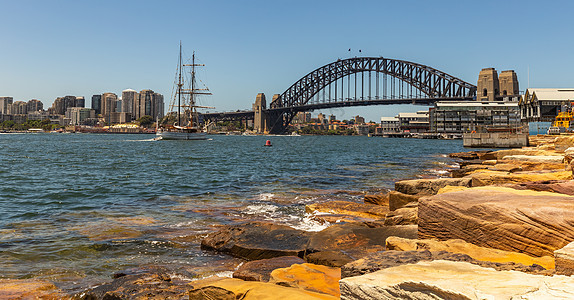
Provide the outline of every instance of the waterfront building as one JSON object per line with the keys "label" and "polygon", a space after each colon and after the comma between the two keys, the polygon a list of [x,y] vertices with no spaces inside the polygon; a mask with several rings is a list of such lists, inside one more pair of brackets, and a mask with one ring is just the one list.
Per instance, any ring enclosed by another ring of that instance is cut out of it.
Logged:
{"label": "waterfront building", "polygon": [[505,127],[516,128],[521,126],[519,103],[514,101],[498,102],[458,102],[446,101],[435,103],[435,109],[431,109],[430,116],[431,132],[438,133],[455,133],[459,134],[467,132],[477,131],[486,127]]}
{"label": "waterfront building", "polygon": [[127,123],[132,121],[132,117],[130,113],[124,112],[112,112],[110,118],[110,124],[116,124],[123,123]]}
{"label": "waterfront building", "polygon": [[41,120],[48,119],[49,117],[49,115],[47,111],[42,110],[38,110],[36,111],[29,111],[27,115],[27,119],[30,120]]}
{"label": "waterfront building", "polygon": [[94,109],[96,114],[97,115],[102,113],[101,107],[102,109],[102,105],[101,98],[102,100],[102,95],[93,95],[92,98],[92,109]]}
{"label": "waterfront building", "polygon": [[11,113],[12,106],[13,102],[13,97],[0,97],[0,115],[10,115]]}
{"label": "waterfront building", "polygon": [[81,107],[69,107],[66,112],[66,119],[69,119],[69,125],[82,125],[85,120],[91,118],[95,118],[95,110],[93,109]]}
{"label": "waterfront building", "polygon": [[28,113],[38,111],[43,111],[43,103],[40,101],[36,99],[32,99],[27,102],[27,111]]}
{"label": "waterfront building", "polygon": [[364,124],[365,122],[365,121],[364,117],[362,117],[358,115],[354,117],[354,120],[355,124]]}
{"label": "waterfront building", "polygon": [[132,116],[135,110],[135,109],[138,92],[132,89],[127,89],[123,91],[122,92],[122,107],[120,111],[123,112],[128,113]]}
{"label": "waterfront building", "polygon": [[359,135],[368,135],[369,133],[369,126],[363,123],[364,124],[356,124],[354,125],[354,129],[358,136]]}
{"label": "waterfront building", "polygon": [[330,115],[329,116],[329,123],[332,123],[336,121],[336,116],[332,114]]}
{"label": "waterfront building", "polygon": [[520,101],[520,112],[522,120],[529,122],[534,121],[550,122],[553,121],[559,112],[565,111],[571,107],[574,100],[574,88],[569,88],[556,89],[554,88],[529,88],[522,97]]}
{"label": "waterfront building", "polygon": [[418,133],[424,133],[428,132],[430,128],[429,111],[419,111],[415,113],[399,113],[398,117],[400,126],[400,130],[403,132]]}
{"label": "waterfront building", "polygon": [[395,116],[396,117],[381,117],[381,128],[382,134],[396,134],[401,132],[399,118]]}

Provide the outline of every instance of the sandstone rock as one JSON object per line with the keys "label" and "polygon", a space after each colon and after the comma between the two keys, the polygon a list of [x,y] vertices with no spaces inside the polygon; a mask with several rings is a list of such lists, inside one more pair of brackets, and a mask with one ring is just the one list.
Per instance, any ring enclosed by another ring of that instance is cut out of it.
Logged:
{"label": "sandstone rock", "polygon": [[473,188],[462,191],[446,193],[429,197],[424,197],[419,200],[419,238],[436,238],[440,240],[461,239],[477,245],[509,251],[524,253],[535,256],[552,256],[554,251],[563,247],[574,239],[574,197],[552,193],[521,190],[499,187],[484,187],[482,188]]}
{"label": "sandstone rock", "polygon": [[302,257],[311,233],[291,228],[287,226],[258,222],[252,222],[244,224],[225,227],[219,231],[208,235],[201,243],[201,248],[203,249],[219,251],[250,260],[266,259],[281,256],[297,256]]}
{"label": "sandstone rock", "polygon": [[336,224],[320,232],[316,233],[311,237],[307,246],[306,255],[316,252],[329,251],[340,252],[341,260],[348,259],[350,256],[353,260],[375,252],[380,251],[385,249],[385,240],[390,236],[398,236],[408,238],[417,238],[417,225],[388,226],[375,228],[371,228],[364,224],[360,223],[347,223],[345,224]]}
{"label": "sandstone rock", "polygon": [[309,263],[320,265],[324,265],[325,266],[338,268],[354,260],[353,258],[343,252],[339,251],[319,251],[321,252],[316,252],[305,255],[305,260]]}
{"label": "sandstone rock", "polygon": [[218,287],[210,286],[199,288],[200,289],[195,289],[189,292],[189,300],[205,300],[209,299],[228,300],[236,300],[236,295],[231,291]]}
{"label": "sandstone rock", "polygon": [[365,194],[364,198],[364,202],[368,204],[372,204],[376,205],[387,206],[389,205],[389,202],[388,193],[381,193],[379,194]]}
{"label": "sandstone rock", "polygon": [[441,194],[451,192],[460,191],[468,189],[468,187],[458,186],[446,186],[442,188],[437,192],[437,194]]}
{"label": "sandstone rock", "polygon": [[556,151],[564,151],[568,148],[574,146],[574,136],[570,135],[566,135],[564,136],[560,136],[555,138],[554,143],[553,141]]}
{"label": "sandstone rock", "polygon": [[505,156],[516,155],[539,156],[563,156],[562,154],[555,151],[545,150],[541,150],[534,148],[524,148],[520,149],[511,149],[501,150],[495,151],[497,160],[502,160]]}
{"label": "sandstone rock", "polygon": [[71,299],[71,297],[59,289],[53,284],[49,282],[30,279],[0,279],[0,299],[48,299],[52,300],[61,299]]}
{"label": "sandstone rock", "polygon": [[572,242],[560,249],[555,251],[554,254],[556,266],[556,272],[557,274],[570,276],[574,275],[574,242]]}
{"label": "sandstone rock", "polygon": [[497,263],[515,263],[528,266],[536,264],[548,269],[554,269],[554,258],[550,256],[536,257],[531,256],[521,253],[513,252],[490,248],[481,247],[464,241],[459,239],[454,239],[443,241],[428,239],[423,240],[419,239],[408,239],[397,237],[389,237],[386,241],[386,246],[387,250],[407,251],[422,250],[428,250],[433,252],[440,251],[446,251],[452,253],[464,254],[469,256],[474,259],[481,261],[487,261]]}
{"label": "sandstone rock", "polygon": [[514,271],[497,271],[491,268],[486,268],[463,262],[439,261],[423,261],[416,264],[404,265],[385,269],[360,276],[345,278],[340,281],[341,299],[483,299],[574,299],[574,278],[563,276],[549,276],[535,275]]}
{"label": "sandstone rock", "polygon": [[361,259],[352,262],[346,265],[341,268],[341,274],[342,278],[357,276],[378,271],[384,269],[406,264],[413,264],[422,261],[443,260],[472,263],[472,264],[495,269],[501,271],[506,271],[511,270],[534,274],[545,275],[550,275],[552,271],[549,271],[538,265],[527,266],[517,263],[512,262],[498,263],[487,261],[483,261],[477,260],[465,254],[442,251],[415,250],[413,251],[397,251],[389,250],[372,254]]}
{"label": "sandstone rock", "polygon": [[168,298],[179,299],[184,298],[193,287],[192,285],[182,282],[178,284],[173,282],[172,279],[168,273],[144,273],[133,275],[126,275],[115,279],[111,282],[83,292],[77,295],[76,298],[84,300],[99,299],[170,299]]}
{"label": "sandstone rock", "polygon": [[247,281],[257,281],[268,282],[272,271],[279,268],[285,268],[290,266],[294,264],[301,264],[305,262],[304,260],[298,257],[294,256],[282,256],[269,259],[258,260],[254,261],[247,262],[239,267],[233,274],[233,278],[241,279]]}
{"label": "sandstone rock", "polygon": [[565,171],[558,172],[538,173],[520,172],[522,173],[511,173],[492,171],[486,171],[484,172],[476,173],[469,175],[473,187],[485,186],[499,184],[504,184],[525,182],[534,181],[559,180],[568,180],[572,179],[572,173]]}
{"label": "sandstone rock", "polygon": [[570,180],[549,180],[547,181],[525,182],[521,183],[505,185],[507,187],[520,190],[524,190],[545,191],[574,196],[574,181]]}
{"label": "sandstone rock", "polygon": [[391,191],[388,195],[389,195],[389,210],[392,211],[403,207],[409,203],[416,203],[420,197],[415,195],[410,195],[395,191]]}
{"label": "sandstone rock", "polygon": [[399,181],[395,183],[395,190],[402,193],[412,195],[433,195],[437,193],[439,189],[445,186],[464,186],[469,187],[471,182],[470,178],[441,178],[437,179],[423,179],[407,180]]}
{"label": "sandstone rock", "polygon": [[565,170],[565,164],[561,163],[541,162],[520,161],[518,160],[500,160],[496,163],[507,165],[513,165],[522,169],[522,171],[532,171],[553,170]]}
{"label": "sandstone rock", "polygon": [[542,156],[520,155],[509,155],[503,157],[503,160],[513,160],[530,162],[543,163],[563,163],[565,157],[561,156]]}
{"label": "sandstone rock", "polygon": [[383,206],[365,203],[360,203],[345,201],[330,201],[328,202],[318,203],[307,205],[305,209],[307,213],[313,213],[317,212],[333,214],[340,215],[348,215],[365,219],[377,219],[384,218],[389,211],[387,207]]}
{"label": "sandstone rock", "polygon": [[469,160],[459,161],[458,164],[461,168],[462,167],[469,165],[477,165],[482,163],[482,160],[478,159],[473,159],[475,160]]}
{"label": "sandstone rock", "polygon": [[478,152],[477,154],[479,159],[482,160],[496,160],[497,158],[496,152],[492,151],[487,151],[485,152]]}
{"label": "sandstone rock", "polygon": [[479,157],[477,153],[473,151],[469,151],[471,152],[465,152],[453,153],[449,154],[449,157],[453,158],[457,158],[465,160],[474,160],[479,158],[477,157]]}
{"label": "sandstone rock", "polygon": [[209,287],[217,287],[231,292],[236,295],[236,299],[249,300],[270,300],[283,299],[304,300],[311,299],[334,300],[340,298],[333,296],[295,288],[286,287],[270,283],[266,283],[253,281],[244,281],[233,278],[231,279],[222,279],[214,281],[212,280],[204,283],[200,282],[194,282],[194,286],[198,288]]}
{"label": "sandstone rock", "polygon": [[274,270],[271,274],[271,278],[269,282],[284,286],[297,288],[319,293],[331,295],[336,297],[340,297],[339,286],[339,281],[341,278],[341,271],[339,268],[335,268],[305,263],[303,264],[295,264],[290,267]]}
{"label": "sandstone rock", "polygon": [[390,226],[397,225],[406,225],[417,224],[418,220],[418,203],[412,203],[405,207],[401,208],[393,211],[387,214],[386,219],[385,217],[384,225]]}

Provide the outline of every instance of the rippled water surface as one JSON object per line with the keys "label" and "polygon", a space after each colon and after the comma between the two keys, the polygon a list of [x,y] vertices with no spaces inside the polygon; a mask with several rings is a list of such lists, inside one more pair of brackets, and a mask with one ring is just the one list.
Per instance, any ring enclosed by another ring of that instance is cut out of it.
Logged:
{"label": "rippled water surface", "polygon": [[[50,280],[67,290],[79,289],[109,279],[112,273],[128,268],[155,265],[165,266],[190,277],[199,277],[231,270],[240,262],[236,259],[199,250],[199,242],[203,236],[223,224],[231,224],[247,220],[271,220],[306,230],[319,230],[329,225],[318,223],[304,213],[305,204],[319,201],[336,200],[363,201],[360,192],[384,190],[393,187],[396,180],[428,176],[440,176],[453,162],[443,154],[464,151],[461,140],[390,139],[347,136],[212,136],[208,141],[154,141],[151,135],[43,134],[0,134],[0,278],[40,278]],[[262,147],[268,138],[274,147]]]}

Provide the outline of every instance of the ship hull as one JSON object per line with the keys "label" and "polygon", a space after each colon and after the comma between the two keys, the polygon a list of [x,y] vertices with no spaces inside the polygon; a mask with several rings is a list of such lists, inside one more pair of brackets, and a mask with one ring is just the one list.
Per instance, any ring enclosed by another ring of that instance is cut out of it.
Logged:
{"label": "ship hull", "polygon": [[159,133],[155,134],[163,140],[206,140],[208,135],[204,132],[186,132],[168,131],[164,131],[162,132],[157,132]]}

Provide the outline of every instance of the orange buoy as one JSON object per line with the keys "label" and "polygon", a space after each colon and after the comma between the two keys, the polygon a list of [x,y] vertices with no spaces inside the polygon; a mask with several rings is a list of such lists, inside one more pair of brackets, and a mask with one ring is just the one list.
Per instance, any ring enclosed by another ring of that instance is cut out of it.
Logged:
{"label": "orange buoy", "polygon": [[269,140],[267,140],[264,146],[272,146],[271,141]]}

